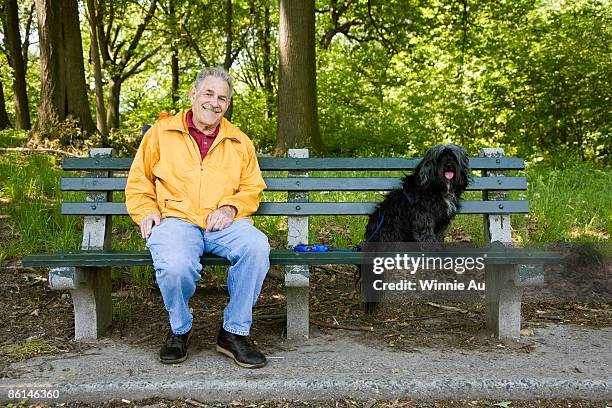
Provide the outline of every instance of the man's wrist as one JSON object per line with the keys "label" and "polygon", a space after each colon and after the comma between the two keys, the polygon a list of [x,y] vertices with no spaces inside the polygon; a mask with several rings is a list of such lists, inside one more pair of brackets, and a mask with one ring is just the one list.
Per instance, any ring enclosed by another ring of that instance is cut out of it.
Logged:
{"label": "man's wrist", "polygon": [[232,211],[232,218],[234,218],[237,214],[238,211],[236,207],[232,205],[225,205],[222,207],[226,207]]}
{"label": "man's wrist", "polygon": [[156,215],[160,217],[161,217],[159,212],[149,212],[140,217],[140,222],[141,222],[151,217]]}

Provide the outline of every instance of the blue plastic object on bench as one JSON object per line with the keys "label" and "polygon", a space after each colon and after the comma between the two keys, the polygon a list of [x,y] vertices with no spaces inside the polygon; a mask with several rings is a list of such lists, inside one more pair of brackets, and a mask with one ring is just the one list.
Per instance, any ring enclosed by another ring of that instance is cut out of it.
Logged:
{"label": "blue plastic object on bench", "polygon": [[327,252],[330,250],[328,246],[324,245],[297,245],[293,248],[295,252]]}

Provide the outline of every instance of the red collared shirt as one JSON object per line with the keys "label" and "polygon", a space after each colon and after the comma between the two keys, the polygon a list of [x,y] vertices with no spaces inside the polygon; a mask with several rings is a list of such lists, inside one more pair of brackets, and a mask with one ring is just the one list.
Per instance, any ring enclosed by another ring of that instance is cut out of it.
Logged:
{"label": "red collared shirt", "polygon": [[197,128],[193,122],[193,114],[192,110],[189,110],[186,115],[186,120],[189,133],[196,142],[199,148],[201,155],[201,159],[203,160],[207,154],[215,139],[219,132],[219,125],[212,134],[206,135]]}

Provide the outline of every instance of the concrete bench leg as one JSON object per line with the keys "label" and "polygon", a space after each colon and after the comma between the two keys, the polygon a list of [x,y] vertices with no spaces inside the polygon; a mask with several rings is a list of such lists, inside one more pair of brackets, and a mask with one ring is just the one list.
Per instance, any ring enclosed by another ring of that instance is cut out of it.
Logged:
{"label": "concrete bench leg", "polygon": [[75,340],[97,339],[110,326],[112,318],[111,279],[111,273],[110,268],[81,268],[81,273],[82,281],[78,288],[71,290],[71,294],[73,299],[75,319]]}
{"label": "concrete bench leg", "polygon": [[309,287],[287,287],[287,339],[291,340],[309,338]]}
{"label": "concrete bench leg", "polygon": [[[71,291],[73,299],[75,318],[75,340],[92,339],[97,339],[111,323],[112,318],[111,281],[111,268],[76,268],[78,284]],[[112,216],[85,216],[84,221],[82,245],[82,250],[112,250],[111,240],[112,232]],[[113,197],[111,192],[88,192],[86,202],[111,202]],[[113,149],[107,148],[93,148],[90,153],[91,157],[112,157],[114,153]],[[93,177],[109,177],[113,174],[108,171],[94,171],[89,174]]]}
{"label": "concrete bench leg", "polygon": [[111,279],[111,268],[79,268],[67,267],[51,269],[49,275],[49,286],[55,290],[70,290],[73,302],[75,321],[75,340],[96,340],[110,326],[112,318]]}
{"label": "concrete bench leg", "polygon": [[[520,339],[521,309],[521,299],[524,288],[516,286],[517,265],[490,265],[485,272],[485,283],[486,289],[485,293],[487,322],[487,328],[495,334],[499,339]],[[484,214],[484,233],[485,243],[499,242],[507,244],[512,244],[511,216],[506,214],[494,215]],[[491,157],[500,158],[504,156],[504,150],[499,148],[484,148],[480,150],[480,157]],[[507,193],[498,191],[483,191],[483,200],[507,200]],[[501,171],[483,171],[482,176],[504,176],[505,172]]]}
{"label": "concrete bench leg", "polygon": [[287,297],[287,339],[292,340],[309,338],[309,275],[308,266],[295,265],[293,266],[287,266],[285,272],[285,282]]}
{"label": "concrete bench leg", "polygon": [[499,339],[516,339],[520,338],[521,317],[521,300],[523,292],[523,287],[519,287],[515,285],[514,278],[516,275],[516,265],[494,265],[487,267],[485,272],[486,300],[486,306],[487,328],[495,334]]}
{"label": "concrete bench leg", "polygon": [[[304,339],[309,337],[309,269],[308,265],[287,265],[285,268],[285,283],[287,294],[287,339],[291,340]],[[309,243],[309,221],[307,216],[288,216],[288,245],[291,247],[296,245]],[[303,191],[288,193],[288,202],[306,202],[309,200],[308,193]],[[308,149],[288,149],[288,156],[294,158],[308,158]],[[308,177],[308,172],[300,171],[288,171],[288,177]]]}

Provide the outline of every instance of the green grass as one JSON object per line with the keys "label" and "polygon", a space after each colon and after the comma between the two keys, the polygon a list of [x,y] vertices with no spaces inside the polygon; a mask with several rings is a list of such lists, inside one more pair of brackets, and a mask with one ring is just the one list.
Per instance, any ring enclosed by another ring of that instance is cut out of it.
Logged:
{"label": "green grass", "polygon": [[[510,199],[529,199],[531,211],[529,215],[515,215],[512,220],[514,240],[525,243],[546,242],[607,241],[612,231],[612,203],[609,197],[609,187],[612,183],[612,171],[584,163],[569,161],[563,165],[529,164],[526,173],[529,183],[528,192],[512,192]],[[60,201],[83,201],[83,194],[59,192],[59,182],[62,175],[59,160],[49,155],[25,155],[17,153],[2,153],[0,157],[0,212],[5,215],[3,220],[11,231],[11,240],[6,236],[0,237],[0,260],[24,255],[34,252],[45,252],[79,248],[81,244],[82,217],[60,215]],[[366,221],[364,216],[327,216],[310,218],[310,241],[342,248],[352,247],[361,241]],[[113,217],[114,249],[146,249],[136,225],[127,217]],[[273,247],[286,247],[287,221],[285,217],[255,217],[255,224],[269,236]],[[450,235],[467,237],[474,242],[483,242],[482,216],[459,215],[452,225]],[[310,194],[310,201],[375,201],[381,199],[382,194],[377,192],[322,192]],[[133,276],[145,287],[153,272],[150,268],[133,269]],[[325,176],[377,176],[382,172],[357,173],[353,172],[332,172]],[[281,201],[286,199],[286,193],[264,193],[264,201]],[[480,193],[467,193],[466,198],[476,199]],[[123,193],[115,193],[115,201],[123,200]]]}
{"label": "green grass", "polygon": [[0,130],[0,148],[13,147],[19,146],[24,143],[27,139],[28,135],[28,131],[19,130],[11,129]]}
{"label": "green grass", "polygon": [[[80,226],[83,221],[73,217],[60,216],[59,205],[61,198],[59,188],[59,181],[61,177],[61,171],[54,157],[47,155],[23,155],[19,153],[5,153],[0,155],[0,211],[9,217],[2,219],[7,226],[13,230],[12,237],[3,236],[0,242],[0,260],[8,257],[19,256],[36,251],[52,251],[64,248],[77,248],[80,243]],[[77,194],[65,194],[66,199],[79,199]]]}
{"label": "green grass", "polygon": [[22,361],[43,354],[57,354],[60,350],[54,345],[43,339],[35,339],[31,341],[23,343],[0,346],[0,356],[2,357],[10,362]]}
{"label": "green grass", "polygon": [[527,197],[530,202],[531,214],[516,221],[515,227],[518,235],[525,241],[545,242],[562,241],[576,242],[587,241],[607,241],[612,233],[612,202],[611,197],[612,173],[611,169],[603,169],[575,161],[567,161],[566,163],[552,166],[545,163],[528,164],[526,172],[529,185]]}

